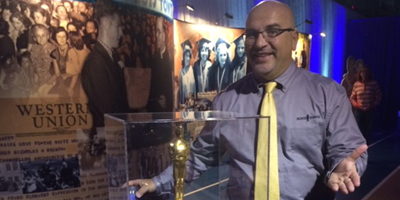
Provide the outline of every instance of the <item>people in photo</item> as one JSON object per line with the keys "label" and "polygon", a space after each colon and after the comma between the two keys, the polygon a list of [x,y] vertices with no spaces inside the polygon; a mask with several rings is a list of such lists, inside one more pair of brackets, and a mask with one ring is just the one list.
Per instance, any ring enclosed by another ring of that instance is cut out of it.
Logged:
{"label": "people in photo", "polygon": [[111,1],[103,0],[96,1],[96,12],[95,17],[99,23],[98,36],[97,41],[93,49],[87,57],[83,65],[81,73],[81,78],[82,86],[88,98],[88,107],[92,116],[93,122],[90,134],[90,138],[93,138],[97,133],[97,131],[104,131],[104,113],[125,113],[130,112],[128,104],[125,81],[123,69],[118,63],[119,59],[114,49],[118,47],[119,40],[122,35],[122,31],[120,27],[120,18],[117,10],[115,6]]}
{"label": "people in photo", "polygon": [[235,57],[233,58],[232,65],[232,73],[233,79],[232,77],[232,82],[235,82],[240,79],[246,75],[247,61],[245,53],[244,37],[241,34],[240,36],[233,41],[233,42],[235,45]]}
{"label": "people in photo", "polygon": [[185,104],[185,103],[189,98],[189,96],[193,95],[193,97],[196,93],[195,80],[192,66],[190,65],[190,61],[192,57],[192,52],[191,50],[192,46],[189,40],[185,40],[181,45],[182,49],[182,67],[179,74],[179,80],[180,104]]}
{"label": "people in photo", "polygon": [[[156,45],[157,49],[154,56],[153,61],[151,64],[151,80],[149,100],[148,102],[147,109],[150,112],[169,112],[173,110],[173,90],[172,88],[173,84],[172,80],[173,74],[173,62],[170,57],[169,52],[166,45],[167,35],[166,30],[168,22],[161,16],[157,16],[156,23]],[[141,30],[144,31],[143,27]],[[144,24],[142,21],[142,25]]]}
{"label": "people in photo", "polygon": [[215,48],[214,46],[215,56],[215,60],[213,64],[210,68],[209,75],[209,81],[210,91],[215,91],[219,92],[225,89],[228,85],[232,83],[232,67],[229,52],[228,50],[230,46],[230,44],[223,39],[219,38],[216,43]]}
{"label": "people in photo", "polygon": [[209,69],[212,65],[210,58],[212,46],[211,41],[205,38],[201,38],[197,43],[198,46],[197,51],[198,49],[197,61],[194,63],[193,68],[195,78],[196,88],[196,92],[199,93],[209,91],[209,86],[208,79]]}

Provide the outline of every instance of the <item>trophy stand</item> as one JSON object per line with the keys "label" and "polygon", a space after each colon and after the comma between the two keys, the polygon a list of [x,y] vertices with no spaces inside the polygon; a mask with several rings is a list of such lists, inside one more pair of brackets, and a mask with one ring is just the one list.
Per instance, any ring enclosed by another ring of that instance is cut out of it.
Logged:
{"label": "trophy stand", "polygon": [[175,197],[176,200],[183,200],[184,192],[184,182],[186,175],[186,160],[187,162],[189,156],[190,148],[189,142],[185,140],[185,133],[184,128],[182,125],[178,125],[175,129],[176,138],[171,141],[169,147],[169,151],[171,159],[173,162],[173,169]]}

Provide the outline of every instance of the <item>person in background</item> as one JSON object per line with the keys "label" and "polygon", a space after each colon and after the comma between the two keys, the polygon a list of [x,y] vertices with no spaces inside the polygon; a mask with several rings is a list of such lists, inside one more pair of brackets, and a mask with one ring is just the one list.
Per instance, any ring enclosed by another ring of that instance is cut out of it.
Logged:
{"label": "person in background", "polygon": [[[173,110],[173,70],[173,62],[169,54],[166,43],[167,37],[167,26],[162,16],[158,16],[156,20],[156,27],[157,49],[154,56],[154,60],[151,64],[151,82],[149,100],[147,106],[147,110],[150,112],[172,112]],[[141,28],[142,32],[136,35],[136,40],[139,44],[139,46],[143,45],[138,38],[142,38],[144,43],[144,37],[140,36],[145,29]],[[142,21],[142,26],[144,23]]]}
{"label": "person in background", "polygon": [[228,50],[230,46],[231,45],[221,38],[219,38],[216,43],[215,50],[216,54],[215,61],[211,67],[210,66],[209,77],[209,81],[210,91],[215,91],[219,92],[225,89],[228,85],[232,83],[232,69],[230,57]]}
{"label": "person in background", "polygon": [[16,39],[15,44],[17,48],[17,52],[21,54],[22,53],[28,50],[29,38],[29,32],[28,28],[30,27],[30,21],[20,12],[16,11],[11,15],[10,19],[14,28],[14,29],[18,34],[17,38]]}
{"label": "person in background", "polygon": [[357,123],[362,133],[367,140],[367,144],[371,142],[371,135],[374,122],[374,111],[376,107],[380,102],[382,97],[382,94],[378,84],[373,78],[371,71],[368,67],[362,67],[357,74],[357,80],[354,84],[352,92],[350,98],[352,104],[355,108],[354,113]]}
{"label": "person in background", "polygon": [[189,96],[197,94],[196,93],[195,82],[193,70],[192,66],[190,65],[190,61],[192,57],[192,52],[191,50],[192,46],[189,40],[185,40],[181,45],[183,53],[182,54],[182,67],[180,71],[179,78],[180,104],[185,104],[186,102],[189,98]]}
{"label": "person in background", "polygon": [[210,48],[211,43],[212,42],[207,39],[203,38],[197,42],[198,46],[198,59],[194,64],[193,69],[195,78],[196,88],[196,92],[200,93],[208,91],[208,75],[209,69],[212,65],[210,58],[211,52],[211,46]]}
{"label": "person in background", "polygon": [[357,77],[356,65],[356,61],[354,57],[353,56],[349,56],[346,61],[346,65],[347,73],[344,74],[341,83],[341,85],[345,88],[347,96],[350,97],[350,96],[352,92],[354,83],[357,81]]}
{"label": "person in background", "polygon": [[356,60],[355,64],[355,68],[357,73],[364,67],[364,61],[361,59],[357,59],[359,60]]}
{"label": "person in background", "polygon": [[[351,110],[351,106],[343,87],[338,84],[333,80],[296,67],[291,55],[297,44],[299,34],[295,27],[295,22],[293,13],[287,5],[277,1],[263,1],[252,9],[247,17],[245,35],[246,35],[245,48],[246,54],[253,71],[227,88],[216,96],[213,103],[213,110],[236,112],[244,116],[251,116],[259,114],[266,88],[270,82],[277,87],[272,91],[275,104],[277,116],[278,163],[279,173],[273,176],[279,179],[279,196],[275,199],[286,200],[292,199],[321,200],[335,200],[335,192],[340,191],[346,194],[353,192],[360,184],[360,176],[366,170],[367,158],[365,140],[359,130]],[[239,124],[223,129],[215,128],[212,123],[207,125],[191,145],[190,158],[186,164],[187,174],[185,181],[189,182],[198,177],[206,170],[219,163],[219,155],[229,154],[229,179],[227,185],[227,199],[256,199],[254,195],[254,186],[256,159],[256,148],[258,133],[257,122],[252,122],[244,127]],[[135,195],[140,198],[145,192],[168,193],[173,187],[173,171],[171,165],[163,173],[150,179],[141,179],[129,181],[125,186],[130,185],[141,186]],[[239,133],[231,130],[247,130]]]}
{"label": "person in background", "polygon": [[33,25],[31,30],[33,37],[36,42],[31,49],[31,56],[32,64],[34,71],[38,78],[35,81],[34,90],[37,89],[39,96],[43,97],[48,95],[48,91],[53,87],[55,83],[55,79],[53,79],[50,71],[52,60],[50,55],[52,51],[57,47],[49,42],[50,34],[48,29],[44,25],[40,24]]}
{"label": "person in background", "polygon": [[232,82],[235,82],[240,79],[246,75],[247,61],[245,53],[245,48],[243,35],[242,35],[233,41],[235,44],[235,56],[232,62],[232,67],[233,73],[232,71],[233,78]]}
{"label": "person in background", "polygon": [[63,78],[66,79],[64,80],[70,79],[69,83],[67,85],[67,92],[70,97],[75,96],[79,97],[80,95],[81,97],[80,91],[81,93],[80,87],[81,83],[79,74],[80,74],[85,61],[90,51],[85,45],[79,32],[75,31],[69,33],[69,39],[71,47],[68,51],[68,59],[66,63],[66,70]]}

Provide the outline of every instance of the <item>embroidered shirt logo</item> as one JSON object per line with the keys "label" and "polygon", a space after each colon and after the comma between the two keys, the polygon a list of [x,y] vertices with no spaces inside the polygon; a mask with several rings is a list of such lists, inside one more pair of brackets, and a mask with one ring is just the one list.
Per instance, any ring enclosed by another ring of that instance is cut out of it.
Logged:
{"label": "embroidered shirt logo", "polygon": [[318,119],[321,117],[316,115],[315,116],[311,116],[307,114],[306,116],[302,117],[297,117],[297,120],[306,120],[308,122],[310,120],[314,119]]}

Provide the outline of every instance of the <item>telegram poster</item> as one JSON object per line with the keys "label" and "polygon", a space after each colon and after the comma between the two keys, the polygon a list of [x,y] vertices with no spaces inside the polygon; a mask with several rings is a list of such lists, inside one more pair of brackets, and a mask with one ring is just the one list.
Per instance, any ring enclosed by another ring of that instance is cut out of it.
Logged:
{"label": "telegram poster", "polygon": [[[95,1],[51,0],[0,0],[1,15],[0,20],[0,171],[0,200],[21,199],[57,200],[61,199],[88,199],[105,200],[109,199],[104,125],[99,120],[104,112],[172,111],[173,43],[173,31],[172,20],[173,6],[171,0],[143,1],[117,1],[99,0]],[[171,59],[170,65],[155,66],[155,62],[160,56]],[[122,102],[123,108],[113,108],[114,102]],[[167,86],[163,91],[158,90],[157,84]],[[109,91],[115,92],[110,95]]]}

